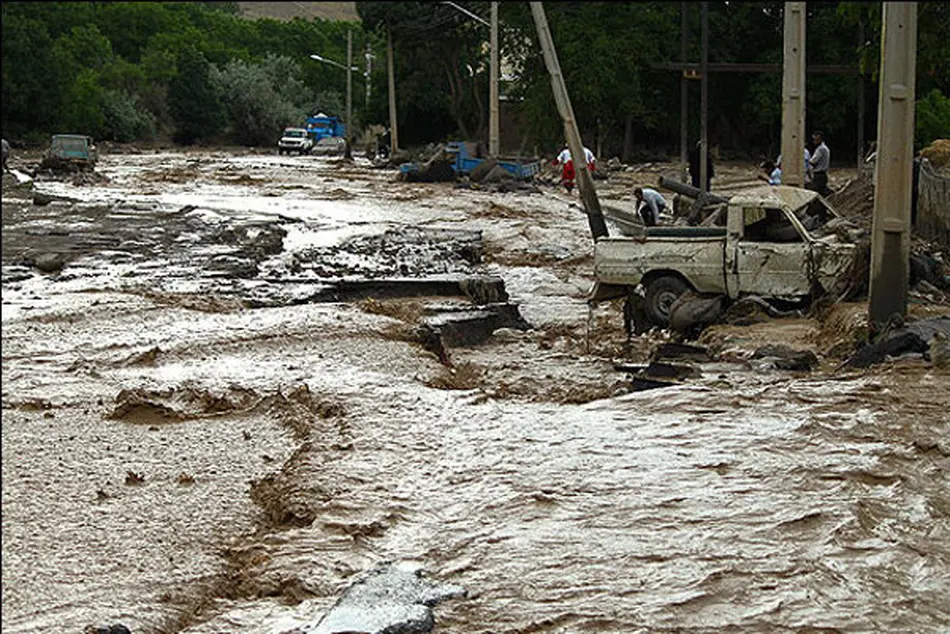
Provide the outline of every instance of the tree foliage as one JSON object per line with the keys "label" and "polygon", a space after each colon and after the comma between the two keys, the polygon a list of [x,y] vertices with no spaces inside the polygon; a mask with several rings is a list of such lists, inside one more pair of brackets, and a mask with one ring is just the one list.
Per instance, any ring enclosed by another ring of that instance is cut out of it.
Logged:
{"label": "tree foliage", "polygon": [[[367,43],[375,53],[368,103],[361,72],[353,78],[355,118],[365,124],[388,121],[385,41],[393,36],[400,140],[404,146],[455,137],[486,140],[489,108],[488,27],[453,7],[438,2],[356,2],[362,24],[309,20],[244,19],[235,2],[2,2],[2,96],[0,119],[5,135],[25,139],[65,132],[83,132],[97,137],[124,140],[170,133],[183,140],[196,140],[228,130],[241,143],[269,143],[280,126],[310,109],[344,115],[345,70],[310,59],[311,52],[345,65],[347,30],[354,30],[354,63],[361,67]],[[655,67],[656,63],[680,61],[680,27],[686,17],[688,61],[700,61],[700,3],[544,2],[563,74],[585,142],[609,155],[621,154],[626,146],[678,152],[680,118],[680,74]],[[781,74],[720,72],[710,77],[708,126],[711,143],[725,153],[774,155],[780,138]],[[881,4],[863,2],[807,3],[807,63],[861,67],[865,73],[865,139],[874,137],[881,41]],[[506,107],[522,118],[533,143],[550,152],[564,137],[528,3],[499,3],[501,56],[515,71],[516,80],[502,84]],[[783,1],[709,2],[709,62],[782,63]],[[950,2],[918,2],[917,112],[918,145],[930,138],[949,136],[945,114],[946,95],[950,95]],[[809,74],[806,92],[807,126],[823,129],[836,157],[853,156],[857,137],[858,76]],[[688,81],[689,143],[699,136],[699,83]],[[460,5],[487,20],[490,2],[466,1]]]}

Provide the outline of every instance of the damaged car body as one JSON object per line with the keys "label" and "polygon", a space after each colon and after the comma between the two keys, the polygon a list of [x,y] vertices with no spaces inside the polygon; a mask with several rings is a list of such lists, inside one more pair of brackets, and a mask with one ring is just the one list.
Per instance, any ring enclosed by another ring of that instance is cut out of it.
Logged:
{"label": "damaged car body", "polygon": [[704,226],[677,226],[645,227],[635,235],[599,238],[595,243],[594,258],[595,281],[588,298],[592,302],[621,297],[634,299],[642,295],[643,313],[650,324],[665,328],[669,323],[670,306],[685,291],[690,290],[700,295],[724,296],[731,300],[752,296],[795,303],[806,302],[821,294],[838,292],[852,269],[857,253],[856,242],[863,232],[834,211],[824,198],[814,191],[784,186],[759,187],[734,197],[714,209]]}

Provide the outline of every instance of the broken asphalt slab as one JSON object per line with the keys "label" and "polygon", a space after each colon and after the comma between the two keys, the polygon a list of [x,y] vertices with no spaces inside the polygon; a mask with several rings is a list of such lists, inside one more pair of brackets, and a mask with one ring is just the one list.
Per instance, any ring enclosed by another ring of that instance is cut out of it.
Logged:
{"label": "broken asphalt slab", "polygon": [[305,626],[296,631],[303,634],[413,634],[430,632],[434,626],[433,606],[446,599],[465,597],[466,591],[458,586],[436,582],[426,578],[421,568],[408,562],[385,563],[361,575],[341,596],[325,615],[313,626]]}

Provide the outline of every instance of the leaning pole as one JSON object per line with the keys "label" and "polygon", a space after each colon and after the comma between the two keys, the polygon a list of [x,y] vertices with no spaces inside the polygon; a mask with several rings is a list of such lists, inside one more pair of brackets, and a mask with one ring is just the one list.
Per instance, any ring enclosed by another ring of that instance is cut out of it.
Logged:
{"label": "leaning pole", "polygon": [[573,160],[579,192],[587,214],[592,235],[595,240],[609,235],[592,179],[587,168],[583,146],[572,107],[561,71],[543,7],[541,2],[531,2],[530,6],[537,30],[546,66],[551,76],[555,100],[564,125],[566,138]]}

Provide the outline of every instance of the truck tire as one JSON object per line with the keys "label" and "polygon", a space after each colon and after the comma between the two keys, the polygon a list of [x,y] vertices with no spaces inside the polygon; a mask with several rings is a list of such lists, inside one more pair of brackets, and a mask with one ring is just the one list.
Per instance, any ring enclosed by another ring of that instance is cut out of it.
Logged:
{"label": "truck tire", "polygon": [[689,288],[682,279],[671,275],[658,277],[646,286],[644,306],[647,316],[654,325],[661,328],[665,328],[669,326],[670,307],[677,298]]}

